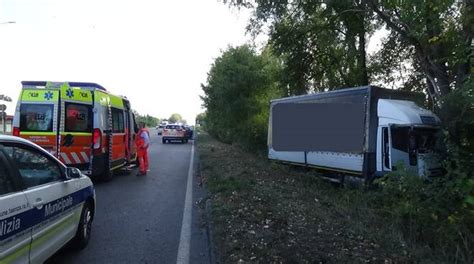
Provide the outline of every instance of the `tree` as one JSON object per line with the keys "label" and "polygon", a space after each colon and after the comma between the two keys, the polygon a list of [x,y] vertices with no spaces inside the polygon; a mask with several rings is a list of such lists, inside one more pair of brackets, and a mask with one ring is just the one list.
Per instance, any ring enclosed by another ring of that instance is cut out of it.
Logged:
{"label": "tree", "polygon": [[253,149],[261,148],[265,144],[268,118],[268,103],[271,98],[280,97],[282,94],[278,84],[280,65],[276,59],[272,56],[269,48],[259,55],[249,45],[245,45],[234,48],[230,46],[222,55],[215,60],[208,75],[207,84],[201,84],[204,93],[203,104],[206,109],[206,130],[224,142],[233,143],[238,143]]}
{"label": "tree", "polygon": [[375,26],[370,22],[372,13],[368,11],[364,0],[351,1],[347,0],[315,1],[278,1],[258,0],[254,3],[249,1],[234,0],[229,2],[235,5],[253,7],[255,16],[251,21],[249,28],[258,31],[264,22],[270,22],[270,41],[276,53],[283,58],[284,64],[285,85],[289,86],[290,94],[304,94],[310,91],[321,91],[345,87],[361,86],[369,84],[370,79],[367,62],[366,39],[374,32]]}
{"label": "tree", "polygon": [[135,115],[135,119],[137,123],[141,123],[143,122],[148,127],[154,127],[158,124],[160,123],[160,119],[149,115],[148,114],[144,116],[139,114],[137,111],[133,111],[134,115]]}
{"label": "tree", "polygon": [[181,115],[177,113],[173,113],[168,119],[170,123],[176,123],[182,121],[183,119]]}
{"label": "tree", "polygon": [[202,113],[201,113],[197,115],[195,121],[196,125],[198,125],[198,124],[202,126],[206,125],[205,124],[206,116],[206,112]]}
{"label": "tree", "polygon": [[438,106],[442,98],[455,88],[460,88],[470,76],[472,69],[472,43],[474,31],[474,2],[469,0],[459,1],[449,0],[427,1],[385,1],[367,0],[368,6],[377,14],[377,18],[384,23],[389,29],[400,37],[404,46],[413,48],[415,57],[427,80],[428,93]]}

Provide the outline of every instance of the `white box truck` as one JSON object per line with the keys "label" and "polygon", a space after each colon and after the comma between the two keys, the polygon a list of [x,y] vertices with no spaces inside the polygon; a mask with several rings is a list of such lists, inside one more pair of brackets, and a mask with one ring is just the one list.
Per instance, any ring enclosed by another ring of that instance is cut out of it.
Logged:
{"label": "white box truck", "polygon": [[368,181],[392,171],[400,164],[423,177],[437,176],[443,173],[434,151],[436,135],[439,131],[440,120],[434,113],[418,106],[415,101],[423,100],[422,94],[398,90],[391,90],[373,86],[366,86],[271,100],[268,136],[268,156],[271,160],[334,171],[338,175],[352,175]]}

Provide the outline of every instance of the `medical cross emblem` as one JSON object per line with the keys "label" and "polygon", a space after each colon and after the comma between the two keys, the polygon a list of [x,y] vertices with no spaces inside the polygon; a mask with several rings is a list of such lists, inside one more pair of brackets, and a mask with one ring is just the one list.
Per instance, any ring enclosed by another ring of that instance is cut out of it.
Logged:
{"label": "medical cross emblem", "polygon": [[72,98],[74,95],[73,90],[69,88],[69,89],[66,90],[66,96],[69,96],[67,97]]}
{"label": "medical cross emblem", "polygon": [[53,93],[51,91],[47,91],[44,95],[44,97],[46,100],[50,100],[53,99]]}

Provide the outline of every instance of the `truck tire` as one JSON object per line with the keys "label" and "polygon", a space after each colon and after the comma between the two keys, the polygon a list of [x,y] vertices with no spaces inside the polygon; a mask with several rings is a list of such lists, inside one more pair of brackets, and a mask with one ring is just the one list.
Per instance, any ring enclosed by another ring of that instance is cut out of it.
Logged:
{"label": "truck tire", "polygon": [[162,138],[162,144],[166,144],[166,139]]}
{"label": "truck tire", "polygon": [[75,249],[81,250],[87,247],[87,246],[89,242],[92,229],[93,211],[91,203],[87,200],[84,204],[80,218],[77,231],[75,236],[72,241],[72,244]]}

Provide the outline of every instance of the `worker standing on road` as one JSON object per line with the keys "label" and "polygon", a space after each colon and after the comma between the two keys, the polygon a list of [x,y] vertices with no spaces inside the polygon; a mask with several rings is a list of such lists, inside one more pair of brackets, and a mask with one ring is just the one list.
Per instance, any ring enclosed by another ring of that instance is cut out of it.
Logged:
{"label": "worker standing on road", "polygon": [[147,175],[147,172],[149,164],[148,159],[148,149],[150,141],[149,132],[147,128],[145,127],[145,123],[140,121],[139,126],[139,131],[137,134],[136,139],[137,153],[139,165],[139,173],[137,176]]}

